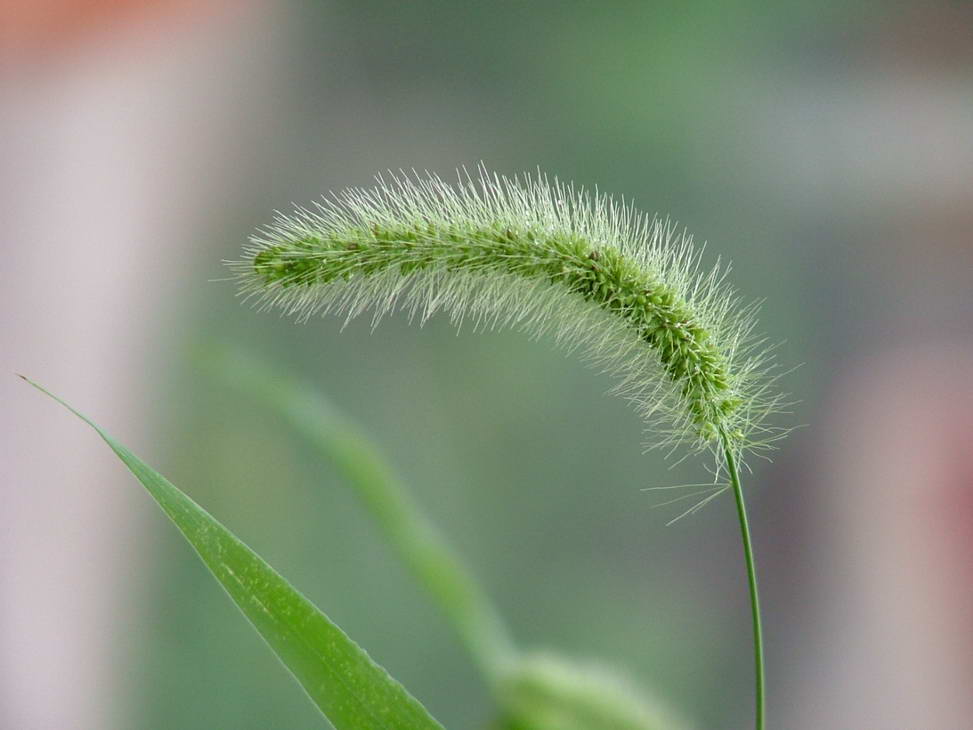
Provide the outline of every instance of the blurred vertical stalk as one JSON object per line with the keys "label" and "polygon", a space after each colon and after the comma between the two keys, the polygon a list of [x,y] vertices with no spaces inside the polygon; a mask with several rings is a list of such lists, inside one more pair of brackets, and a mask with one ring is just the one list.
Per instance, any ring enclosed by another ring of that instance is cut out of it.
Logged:
{"label": "blurred vertical stalk", "polygon": [[330,461],[356,492],[391,544],[412,572],[433,596],[489,682],[496,685],[515,651],[506,627],[480,586],[418,507],[371,441],[313,388],[295,379],[284,377],[277,371],[248,355],[225,348],[213,347],[203,353],[206,365],[219,379],[256,398],[280,414],[321,454]]}

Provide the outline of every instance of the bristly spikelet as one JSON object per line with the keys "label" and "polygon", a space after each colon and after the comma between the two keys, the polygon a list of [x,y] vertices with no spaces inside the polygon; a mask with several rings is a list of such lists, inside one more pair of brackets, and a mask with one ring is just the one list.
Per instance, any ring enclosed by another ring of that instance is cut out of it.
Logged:
{"label": "bristly spikelet", "polygon": [[402,308],[423,321],[441,309],[458,324],[470,319],[476,327],[516,326],[537,335],[548,333],[569,349],[581,348],[590,361],[620,379],[614,391],[631,400],[659,437],[652,445],[686,441],[700,448],[717,447],[721,436],[736,453],[767,446],[778,434],[763,421],[780,403],[771,392],[764,355],[752,338],[754,305],[743,307],[724,281],[726,270],[718,265],[704,273],[691,238],[667,221],[646,218],[629,204],[539,176],[508,179],[481,170],[476,178],[464,173],[454,186],[433,175],[380,177],[374,190],[350,189],[291,215],[278,214],[274,223],[253,237],[241,261],[231,262],[244,294],[266,307],[278,306],[303,320],[317,313],[341,313],[350,319],[371,308],[375,325],[388,312]]}

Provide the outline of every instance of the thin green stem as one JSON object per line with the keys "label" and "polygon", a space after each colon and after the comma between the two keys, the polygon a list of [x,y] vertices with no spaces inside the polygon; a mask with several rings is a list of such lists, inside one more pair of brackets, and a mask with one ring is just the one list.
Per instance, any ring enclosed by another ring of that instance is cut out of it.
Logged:
{"label": "thin green stem", "polygon": [[750,531],[742,487],[740,482],[738,466],[733,450],[727,445],[728,441],[724,436],[724,453],[736,503],[747,570],[752,613],[755,675],[755,730],[765,730],[765,675],[764,668],[762,628],[756,570]]}

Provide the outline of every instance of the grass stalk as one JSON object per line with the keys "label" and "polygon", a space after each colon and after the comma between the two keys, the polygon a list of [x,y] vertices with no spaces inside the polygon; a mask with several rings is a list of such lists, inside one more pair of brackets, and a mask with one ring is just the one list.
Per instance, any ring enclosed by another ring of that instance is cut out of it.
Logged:
{"label": "grass stalk", "polygon": [[726,447],[723,452],[735,499],[747,572],[752,617],[755,679],[755,730],[765,730],[765,676],[763,650],[763,636],[756,569],[748,517],[737,464],[732,448]]}

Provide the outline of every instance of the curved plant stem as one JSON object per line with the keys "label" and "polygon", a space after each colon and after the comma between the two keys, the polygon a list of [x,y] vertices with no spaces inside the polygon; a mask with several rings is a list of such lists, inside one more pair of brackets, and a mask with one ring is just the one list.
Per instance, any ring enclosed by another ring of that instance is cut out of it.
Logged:
{"label": "curved plant stem", "polygon": [[[724,453],[736,503],[747,570],[752,613],[755,677],[755,730],[765,730],[765,682],[762,629],[756,571],[750,532],[745,503],[739,476],[738,466],[732,448],[725,446]],[[724,445],[729,442],[724,437]]]}

